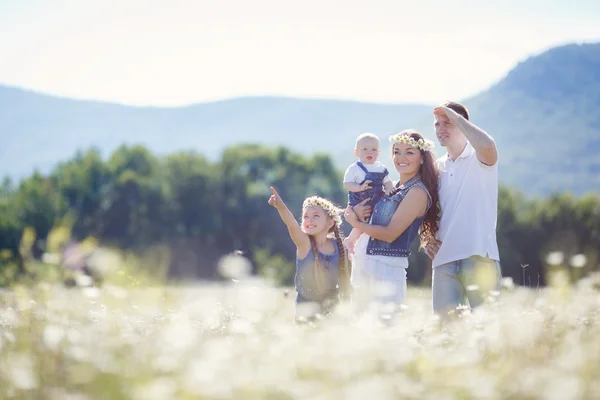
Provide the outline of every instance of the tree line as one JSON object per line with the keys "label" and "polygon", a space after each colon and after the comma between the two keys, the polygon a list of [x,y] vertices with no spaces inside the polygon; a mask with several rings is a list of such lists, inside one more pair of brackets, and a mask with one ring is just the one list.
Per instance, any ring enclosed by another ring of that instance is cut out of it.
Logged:
{"label": "tree line", "polygon": [[[210,161],[197,152],[182,152],[158,157],[142,146],[121,146],[105,161],[97,149],[77,153],[72,159],[58,165],[47,175],[37,172],[15,184],[5,177],[0,190],[0,275],[7,281],[9,266],[23,274],[26,257],[39,258],[47,249],[48,234],[57,226],[69,224],[71,236],[75,241],[94,236],[103,245],[136,252],[162,245],[169,250],[168,275],[174,279],[218,279],[217,266],[220,257],[240,249],[253,261],[255,272],[271,276],[281,283],[290,284],[293,279],[295,248],[277,214],[267,203],[270,185],[275,186],[294,214],[299,217],[303,198],[316,193],[344,206],[348,197],[342,186],[342,172],[336,169],[330,157],[325,154],[303,155],[282,147],[242,144],[226,149],[218,161]],[[546,198],[531,198],[507,187],[501,187],[499,194],[499,213],[497,230],[503,274],[519,284],[531,286],[545,286],[550,268],[563,268],[575,279],[598,269],[600,242],[600,196],[596,193],[577,198],[563,192]],[[431,264],[415,243],[408,273],[409,281],[417,284],[430,284]],[[23,241],[27,235],[30,248],[24,249]],[[349,233],[349,226],[344,224],[345,233]]]}

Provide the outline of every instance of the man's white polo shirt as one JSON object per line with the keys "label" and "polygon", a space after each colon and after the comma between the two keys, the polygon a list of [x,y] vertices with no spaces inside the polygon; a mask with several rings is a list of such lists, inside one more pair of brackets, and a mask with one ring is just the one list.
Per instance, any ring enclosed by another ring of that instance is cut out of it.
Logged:
{"label": "man's white polo shirt", "polygon": [[498,201],[498,162],[493,166],[488,166],[480,162],[473,147],[468,143],[456,161],[452,161],[447,154],[437,160],[440,175],[439,186],[439,193],[441,212],[441,217],[439,225],[438,238],[442,244],[433,261],[433,267],[467,258],[475,255],[486,256],[499,262],[499,255],[496,237],[496,232]]}

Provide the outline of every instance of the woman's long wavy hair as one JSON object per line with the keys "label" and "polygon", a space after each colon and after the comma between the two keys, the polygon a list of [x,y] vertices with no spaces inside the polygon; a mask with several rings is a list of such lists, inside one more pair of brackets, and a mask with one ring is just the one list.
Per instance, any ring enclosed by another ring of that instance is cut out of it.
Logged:
{"label": "woman's long wavy hair", "polygon": [[[433,151],[426,151],[419,149],[423,159],[423,163],[420,168],[421,179],[428,191],[431,197],[431,205],[427,211],[419,231],[421,247],[425,247],[427,243],[435,239],[439,226],[439,218],[440,212],[438,188],[439,174],[435,158]],[[407,129],[398,134],[409,136],[418,141],[425,138],[419,132],[413,129]],[[392,147],[392,158],[393,156],[393,145]]]}

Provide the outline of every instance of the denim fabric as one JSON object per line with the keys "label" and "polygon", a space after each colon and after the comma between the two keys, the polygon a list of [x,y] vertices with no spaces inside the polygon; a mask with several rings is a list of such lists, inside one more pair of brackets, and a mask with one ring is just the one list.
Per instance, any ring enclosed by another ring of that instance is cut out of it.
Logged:
{"label": "denim fabric", "polygon": [[315,278],[315,268],[317,268],[312,247],[305,258],[296,260],[295,287],[299,295],[308,300],[313,301],[322,301],[326,298],[333,292],[337,290],[339,271],[339,265],[340,249],[338,249],[337,242],[334,240],[335,254],[328,255],[318,252],[319,262],[319,267],[324,269],[326,277],[325,287],[320,288]]}
{"label": "denim fabric", "polygon": [[[380,240],[371,237],[367,249],[367,255],[379,255],[401,257],[408,257],[411,253],[409,249],[416,238],[420,227],[424,218],[424,216],[414,220],[409,226],[397,239],[390,243]],[[422,182],[419,174],[405,183],[397,187],[397,192],[391,196],[384,196],[374,207],[370,224],[376,225],[387,226],[390,222],[400,203],[410,190],[412,188],[417,186],[422,188],[427,192],[429,199],[427,211],[431,204],[431,197],[425,186]]]}
{"label": "denim fabric", "polygon": [[501,291],[502,277],[500,263],[496,260],[480,256],[471,256],[473,257],[436,266],[432,273],[433,309],[436,314],[446,315],[450,311],[461,305],[466,305],[467,299],[471,308],[475,308],[484,302],[490,291]]}
{"label": "denim fabric", "polygon": [[369,172],[362,162],[357,161],[357,165],[365,172],[365,179],[359,184],[363,184],[365,181],[370,180],[371,188],[360,192],[348,192],[348,202],[350,206],[354,206],[359,203],[368,198],[372,199],[365,204],[367,205],[371,205],[376,203],[383,194],[383,180],[389,173],[387,169],[382,172]]}

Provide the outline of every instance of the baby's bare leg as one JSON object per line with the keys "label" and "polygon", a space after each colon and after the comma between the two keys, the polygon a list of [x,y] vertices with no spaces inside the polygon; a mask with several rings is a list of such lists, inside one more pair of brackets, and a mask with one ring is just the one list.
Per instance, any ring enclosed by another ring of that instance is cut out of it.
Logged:
{"label": "baby's bare leg", "polygon": [[347,238],[344,239],[344,245],[347,249],[349,253],[350,254],[354,254],[354,251],[355,243],[362,233],[363,232],[355,228],[353,228],[350,234]]}

